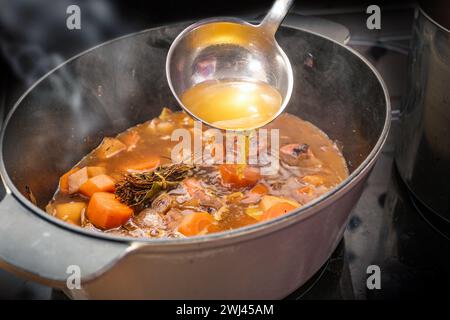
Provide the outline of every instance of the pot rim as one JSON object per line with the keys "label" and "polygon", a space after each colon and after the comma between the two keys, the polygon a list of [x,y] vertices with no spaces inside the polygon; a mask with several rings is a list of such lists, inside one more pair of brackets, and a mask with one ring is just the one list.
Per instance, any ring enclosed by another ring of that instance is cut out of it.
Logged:
{"label": "pot rim", "polygon": [[290,26],[281,26],[284,28],[288,28],[308,33],[332,42],[346,50],[361,60],[375,75],[384,93],[386,113],[382,131],[376,143],[369,154],[359,166],[344,180],[328,192],[296,210],[271,220],[231,230],[199,236],[182,238],[137,238],[111,235],[106,233],[93,231],[69,224],[50,215],[27,199],[16,187],[10,178],[5,167],[3,151],[3,145],[6,129],[15,111],[30,92],[55,71],[76,59],[103,46],[131,37],[139,35],[165,27],[185,24],[186,22],[178,23],[150,28],[115,38],[90,48],[68,59],[45,74],[23,93],[8,113],[3,124],[0,136],[0,174],[7,193],[12,195],[17,201],[29,211],[45,220],[71,232],[92,238],[139,245],[154,246],[165,245],[189,245],[208,242],[209,243],[227,239],[243,240],[249,237],[257,237],[264,233],[268,233],[309,218],[320,211],[319,209],[329,205],[346,193],[372,168],[387,138],[391,122],[391,106],[387,87],[379,73],[370,62],[355,50],[335,40],[323,35],[307,30]]}
{"label": "pot rim", "polygon": [[417,9],[420,14],[422,15],[431,23],[437,28],[443,31],[443,32],[450,33],[450,29],[447,28],[442,25],[431,17],[424,9],[419,6]]}

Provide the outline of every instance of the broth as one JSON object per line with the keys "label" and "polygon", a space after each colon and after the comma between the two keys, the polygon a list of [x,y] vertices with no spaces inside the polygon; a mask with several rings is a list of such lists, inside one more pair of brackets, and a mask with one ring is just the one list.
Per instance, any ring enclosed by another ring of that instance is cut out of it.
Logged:
{"label": "broth", "polygon": [[196,85],[183,93],[181,100],[188,110],[197,117],[213,125],[218,128],[227,129],[250,129],[260,127],[272,120],[281,107],[282,98],[279,92],[271,86],[262,82],[238,81],[207,81]]}

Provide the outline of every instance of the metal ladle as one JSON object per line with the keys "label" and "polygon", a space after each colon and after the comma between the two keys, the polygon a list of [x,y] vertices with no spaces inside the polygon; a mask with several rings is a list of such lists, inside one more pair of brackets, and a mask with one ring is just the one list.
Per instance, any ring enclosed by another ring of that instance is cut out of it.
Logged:
{"label": "metal ladle", "polygon": [[169,50],[166,62],[166,74],[170,88],[182,108],[194,118],[214,127],[216,126],[201,119],[182,103],[181,96],[185,91],[200,83],[212,80],[239,80],[263,82],[278,90],[282,98],[282,102],[279,109],[267,123],[276,118],[285,108],[291,96],[293,85],[293,73],[290,61],[275,39],[275,34],[294,0],[276,0],[268,13],[259,25],[254,25],[237,18],[221,18],[205,19],[191,25],[185,29],[176,37]]}

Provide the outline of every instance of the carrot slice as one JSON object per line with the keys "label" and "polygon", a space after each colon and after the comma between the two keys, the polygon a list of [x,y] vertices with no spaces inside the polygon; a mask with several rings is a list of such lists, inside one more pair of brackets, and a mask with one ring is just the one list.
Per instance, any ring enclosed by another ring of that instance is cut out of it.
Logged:
{"label": "carrot slice", "polygon": [[112,178],[107,175],[103,174],[99,175],[98,175],[91,178],[82,185],[80,187],[79,191],[83,194],[89,197],[91,197],[94,193],[99,192],[113,192],[115,189],[115,182]]}
{"label": "carrot slice", "polygon": [[261,183],[260,183],[256,185],[250,190],[250,193],[260,195],[264,195],[268,193],[269,191],[268,187]]}
{"label": "carrot slice", "polygon": [[194,236],[205,232],[215,221],[213,217],[209,214],[205,212],[194,212],[184,217],[179,226],[178,227],[178,231],[186,236]]}
{"label": "carrot slice", "polygon": [[89,202],[87,210],[87,216],[90,222],[96,227],[104,230],[119,227],[126,223],[133,215],[133,209],[120,202],[113,193],[103,192],[98,192],[93,194]]}
{"label": "carrot slice", "polygon": [[259,206],[263,211],[267,211],[274,205],[278,203],[288,203],[295,207],[299,207],[300,205],[299,203],[293,200],[286,198],[268,195],[264,195],[261,199]]}
{"label": "carrot slice", "polygon": [[222,164],[219,168],[220,173],[222,178],[222,182],[233,187],[243,187],[252,185],[256,184],[261,177],[259,169],[245,165],[237,164]]}
{"label": "carrot slice", "polygon": [[156,168],[160,163],[160,158],[158,157],[151,157],[139,162],[135,162],[127,164],[124,166],[126,171],[131,172],[137,172],[150,171]]}
{"label": "carrot slice", "polygon": [[74,167],[63,175],[64,176],[61,176],[59,184],[60,190],[62,193],[66,193],[66,195],[69,191],[69,179],[68,181],[69,176],[81,169]]}
{"label": "carrot slice", "polygon": [[275,218],[295,209],[296,209],[296,206],[286,202],[279,202],[270,207],[267,211],[262,214],[261,219],[262,220],[267,220]]}

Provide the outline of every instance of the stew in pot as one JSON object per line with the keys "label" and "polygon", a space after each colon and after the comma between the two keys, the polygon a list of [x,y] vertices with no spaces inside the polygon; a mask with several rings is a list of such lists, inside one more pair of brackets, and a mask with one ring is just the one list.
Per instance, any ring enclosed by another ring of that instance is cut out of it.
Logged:
{"label": "stew in pot", "polygon": [[[131,128],[113,137],[106,137],[100,145],[60,178],[59,187],[46,208],[48,213],[67,222],[100,232],[133,237],[187,237],[228,230],[275,218],[304,205],[323,194],[338,184],[348,176],[346,163],[338,147],[321,130],[310,123],[290,114],[283,114],[264,128],[270,129],[279,128],[279,168],[276,174],[262,175],[260,165],[238,164],[208,164],[173,163],[171,156],[172,150],[179,141],[172,141],[171,134],[176,129],[196,130],[193,119],[183,112],[173,112],[165,108],[159,117]],[[204,146],[209,147],[207,138]]]}

